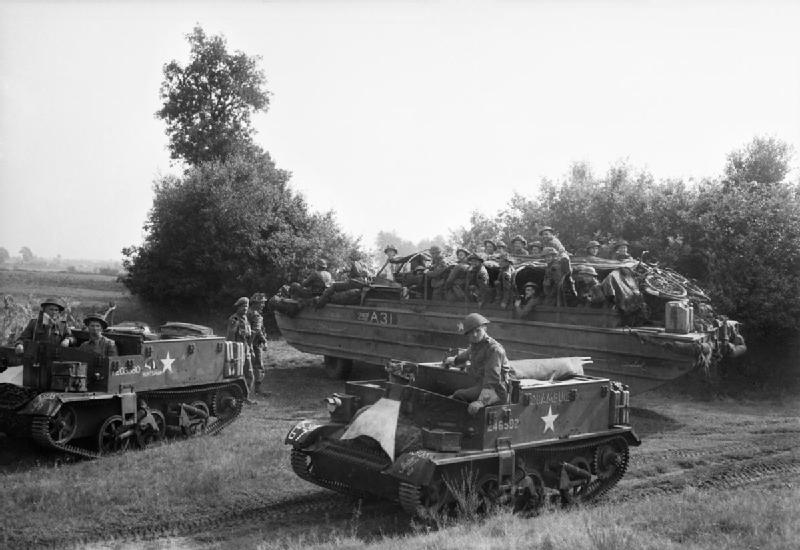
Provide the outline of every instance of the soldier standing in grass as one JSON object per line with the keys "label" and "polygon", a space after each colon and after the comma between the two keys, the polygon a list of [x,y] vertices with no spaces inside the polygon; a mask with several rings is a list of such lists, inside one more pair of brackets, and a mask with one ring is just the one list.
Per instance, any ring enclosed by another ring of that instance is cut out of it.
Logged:
{"label": "soldier standing in grass", "polygon": [[83,322],[87,329],[90,339],[79,346],[79,350],[91,352],[103,357],[118,356],[118,351],[113,340],[102,335],[102,331],[108,327],[108,324],[102,316],[98,314],[90,314],[85,317]]}
{"label": "soldier standing in grass", "polygon": [[[246,297],[241,297],[235,302],[236,312],[229,317],[227,329],[227,340],[242,343],[244,347],[244,353],[245,357],[244,366],[244,375],[249,394],[253,393],[254,377],[252,362],[252,350],[250,344],[252,337],[252,331],[247,316],[247,311],[249,307],[249,299]],[[250,405],[257,404],[257,402],[248,398],[244,399],[244,403]]]}
{"label": "soldier standing in grass", "polygon": [[269,394],[263,391],[261,386],[265,375],[263,356],[267,349],[267,340],[264,328],[262,312],[266,300],[265,293],[257,292],[250,298],[249,307],[247,314],[247,319],[251,328],[251,336],[252,362],[254,374],[254,393],[268,396]]}
{"label": "soldier standing in grass", "polygon": [[[72,335],[71,331],[65,320],[59,318],[67,307],[59,298],[48,298],[40,304],[40,311],[37,317],[31,320],[15,342],[15,353],[21,356],[27,348],[42,342],[67,347],[76,343],[76,339]],[[35,353],[35,350],[29,349],[29,353]]]}
{"label": "soldier standing in grass", "polygon": [[449,397],[469,402],[468,411],[472,415],[477,414],[483,407],[499,403],[506,403],[509,397],[510,381],[515,378],[515,374],[507,359],[503,346],[487,334],[486,329],[489,320],[477,313],[470,313],[459,326],[463,335],[468,335],[470,347],[459,355],[445,358],[445,366],[459,366],[471,362],[466,367],[466,372],[473,377],[475,384],[469,388],[458,390]]}

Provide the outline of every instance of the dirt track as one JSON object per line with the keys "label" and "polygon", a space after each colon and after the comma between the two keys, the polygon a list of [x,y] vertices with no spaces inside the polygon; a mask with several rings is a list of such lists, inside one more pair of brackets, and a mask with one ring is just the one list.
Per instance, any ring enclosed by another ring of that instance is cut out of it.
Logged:
{"label": "dirt track", "polygon": [[[730,399],[704,400],[668,389],[632,397],[632,424],[642,438],[643,446],[631,450],[631,462],[625,478],[604,499],[608,501],[631,502],[656,494],[680,492],[689,486],[701,491],[757,484],[761,486],[800,480],[800,426],[797,402],[776,402],[768,398],[741,402]],[[146,540],[148,547],[197,548],[256,541],[265,538],[271,541],[313,533],[315,540],[323,540],[329,531],[348,532],[357,524],[358,534],[364,537],[406,532],[410,529],[409,519],[396,504],[380,501],[359,503],[296,479],[295,484],[277,483],[272,487],[253,486],[227,497],[222,504],[199,507],[194,513],[145,525],[119,523],[91,536],[78,532],[69,534],[59,542],[86,543],[94,538],[96,547],[140,547]],[[320,380],[321,372],[316,360],[304,360],[269,371],[267,383],[276,395],[293,394],[290,399],[270,399],[268,403],[247,410],[237,423],[257,422],[267,432],[275,434],[271,451],[285,458],[285,469],[289,470],[289,452],[279,434],[285,434],[286,426],[305,416],[325,417],[323,409],[298,411],[298,403],[316,402],[329,391],[339,389],[341,384]],[[35,452],[31,446],[16,448],[23,454]],[[368,377],[371,373],[364,371],[358,377]],[[36,468],[32,462],[25,467]]]}

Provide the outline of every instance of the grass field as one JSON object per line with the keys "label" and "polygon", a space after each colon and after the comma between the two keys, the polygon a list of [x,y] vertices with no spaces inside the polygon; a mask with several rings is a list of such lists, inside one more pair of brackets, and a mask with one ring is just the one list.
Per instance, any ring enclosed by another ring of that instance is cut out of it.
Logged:
{"label": "grass field", "polygon": [[[13,440],[0,435],[1,548],[322,548],[456,549],[473,548],[703,549],[740,548],[780,549],[800,547],[800,404],[793,388],[770,385],[713,387],[686,380],[632,398],[632,423],[644,442],[633,450],[626,478],[596,506],[568,509],[550,507],[537,517],[523,518],[499,512],[481,520],[431,528],[412,521],[394,502],[354,501],[301,480],[290,470],[289,449],[283,442],[287,431],[300,419],[327,419],[321,398],[344,387],[342,383],[325,378],[320,357],[299,353],[280,341],[272,341],[268,357],[267,386],[273,396],[245,409],[241,417],[217,436],[174,441],[163,445],[93,461],[77,460],[56,452],[44,452],[25,440]],[[66,296],[72,285],[95,285],[81,274],[53,274],[48,291]],[[383,377],[381,370],[358,365],[354,375],[359,378]],[[99,292],[113,292],[116,284],[93,274]],[[24,274],[18,279],[0,279],[5,294],[7,281],[13,281],[15,292],[25,288]],[[88,292],[84,304],[105,296]]]}

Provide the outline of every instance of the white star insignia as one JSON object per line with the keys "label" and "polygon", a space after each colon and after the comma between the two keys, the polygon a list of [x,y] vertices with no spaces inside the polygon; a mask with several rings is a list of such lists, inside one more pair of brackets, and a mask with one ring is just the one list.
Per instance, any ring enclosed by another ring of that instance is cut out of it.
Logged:
{"label": "white star insignia", "polygon": [[463,322],[459,322],[457,325],[457,330],[459,333],[463,333],[464,331],[464,327]]}
{"label": "white star insignia", "polygon": [[163,372],[168,372],[166,371],[172,372],[172,370],[171,366],[175,359],[170,357],[169,351],[168,351],[165,359],[160,359],[161,363],[162,361]]}
{"label": "white star insignia", "polygon": [[548,413],[546,416],[541,417],[545,424],[544,428],[543,433],[546,433],[548,429],[554,432],[554,423],[556,419],[559,415],[557,414],[554,415],[552,412],[552,408],[553,407],[549,406]]}

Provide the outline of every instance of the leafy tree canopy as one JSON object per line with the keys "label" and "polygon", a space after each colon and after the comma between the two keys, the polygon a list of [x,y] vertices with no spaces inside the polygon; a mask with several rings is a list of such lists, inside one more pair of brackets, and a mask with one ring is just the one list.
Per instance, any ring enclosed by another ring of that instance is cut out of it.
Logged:
{"label": "leafy tree canopy", "polygon": [[19,252],[22,257],[23,261],[24,262],[28,262],[32,261],[35,257],[35,256],[29,247],[25,246],[22,246]]}
{"label": "leafy tree canopy", "polygon": [[303,197],[288,187],[289,173],[276,167],[267,153],[246,152],[234,155],[225,162],[207,162],[189,169],[183,177],[165,176],[155,183],[153,207],[145,225],[146,236],[143,246],[124,248],[126,275],[123,281],[132,292],[153,303],[180,306],[191,304],[203,309],[227,308],[237,296],[248,296],[257,290],[272,294],[281,285],[301,277],[317,258],[327,258],[334,269],[357,243],[341,232],[332,213],[311,214]]}
{"label": "leafy tree canopy", "polygon": [[192,165],[211,160],[225,160],[236,152],[252,144],[251,114],[260,110],[267,111],[269,103],[269,93],[264,87],[267,79],[257,65],[261,57],[246,55],[239,51],[228,53],[224,36],[208,37],[198,25],[187,38],[191,46],[190,60],[185,66],[173,60],[163,67],[164,79],[159,92],[164,105],[155,115],[166,122],[172,159],[181,159]]}
{"label": "leafy tree canopy", "polygon": [[724,171],[725,178],[729,183],[736,184],[748,183],[767,184],[782,182],[790,170],[790,164],[793,154],[793,148],[788,144],[773,137],[756,137],[743,148],[731,152],[728,156]]}
{"label": "leafy tree canopy", "polygon": [[2,247],[0,247],[0,264],[3,264],[7,262],[10,258],[10,254],[6,248]]}

